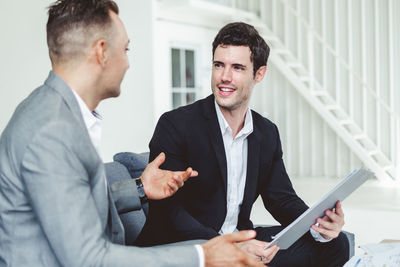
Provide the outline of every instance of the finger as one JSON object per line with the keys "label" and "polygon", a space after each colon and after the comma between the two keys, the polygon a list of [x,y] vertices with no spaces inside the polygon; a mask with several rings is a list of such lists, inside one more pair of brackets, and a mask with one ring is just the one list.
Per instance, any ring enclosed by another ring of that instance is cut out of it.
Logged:
{"label": "finger", "polygon": [[321,218],[317,218],[314,225],[317,227],[318,227],[320,223],[324,221],[324,222],[327,221],[325,222],[330,222],[330,220],[328,216],[325,216]]}
{"label": "finger", "polygon": [[335,205],[336,212],[339,216],[344,218],[344,213],[342,207],[342,205],[340,201],[339,200],[336,204],[336,207]]}
{"label": "finger", "polygon": [[173,172],[173,178],[179,177],[180,180],[184,182],[185,181],[191,176],[192,170],[193,169],[189,168],[184,171],[177,171]]}
{"label": "finger", "polygon": [[188,176],[185,180],[185,181],[189,178],[198,176],[198,172],[194,170],[190,167],[185,171],[188,172]]}
{"label": "finger", "polygon": [[330,210],[326,210],[325,213],[328,218],[333,222],[337,222],[340,221],[340,217],[334,212]]}
{"label": "finger", "polygon": [[194,177],[198,176],[198,172],[194,170],[193,169],[190,175],[190,177]]}
{"label": "finger", "polygon": [[265,258],[269,258],[271,255],[275,250],[276,246],[272,246],[267,249],[264,249],[265,245],[264,247],[260,247],[256,246],[255,248],[255,252],[257,256]]}
{"label": "finger", "polygon": [[317,227],[314,225],[313,224],[312,228],[319,233],[324,236],[330,238],[335,238],[339,235],[338,234],[336,231],[326,229],[321,227]]}
{"label": "finger", "polygon": [[319,226],[313,225],[312,228],[316,231],[320,233],[320,234],[324,236],[324,238],[335,238],[339,235],[340,229],[337,227],[333,225],[329,226],[323,226],[321,223]]}
{"label": "finger", "polygon": [[254,239],[250,241],[252,245],[254,245],[258,247],[262,247],[263,248],[269,244],[270,243],[262,241],[255,239]]}
{"label": "finger", "polygon": [[266,256],[264,256],[264,261],[262,262],[267,263],[268,263],[272,261],[272,260],[275,256],[279,250],[279,247],[278,247],[275,245],[270,247],[265,251],[268,251],[268,255]]}
{"label": "finger", "polygon": [[164,163],[165,159],[165,153],[163,152],[161,152],[151,163],[155,165],[158,168]]}
{"label": "finger", "polygon": [[165,187],[164,190],[164,198],[172,196],[175,192],[176,191],[174,191],[169,187]]}
{"label": "finger", "polygon": [[177,185],[178,187],[182,187],[184,183],[184,179],[183,181],[182,176],[176,175],[176,174],[172,176],[174,177],[172,177],[174,181]]}
{"label": "finger", "polygon": [[185,181],[190,178],[193,177],[194,177],[198,176],[198,172],[193,170],[193,169],[189,167],[186,171],[175,171],[174,174],[180,175],[182,177],[183,181]]}
{"label": "finger", "polygon": [[327,220],[323,220],[320,218],[318,218],[317,221],[319,225],[319,228],[324,228],[330,230],[336,229],[335,228],[335,223],[331,222]]}
{"label": "finger", "polygon": [[321,219],[325,221],[329,221],[329,217],[325,215],[325,216],[321,218]]}
{"label": "finger", "polygon": [[179,187],[175,182],[169,181],[168,184],[170,191],[171,189],[173,194],[174,193],[179,189]]}
{"label": "finger", "polygon": [[227,241],[231,243],[236,242],[241,242],[246,241],[252,239],[256,236],[256,232],[252,230],[248,230],[244,231],[241,231],[229,234],[224,235],[224,237]]}
{"label": "finger", "polygon": [[250,255],[244,253],[245,255],[243,262],[245,266],[250,266],[261,267],[265,267],[264,263],[262,261],[261,262],[259,257],[256,257],[256,258]]}
{"label": "finger", "polygon": [[192,172],[192,168],[188,167],[190,168],[185,169],[187,170],[182,174],[182,178],[184,182],[185,181],[190,177]]}

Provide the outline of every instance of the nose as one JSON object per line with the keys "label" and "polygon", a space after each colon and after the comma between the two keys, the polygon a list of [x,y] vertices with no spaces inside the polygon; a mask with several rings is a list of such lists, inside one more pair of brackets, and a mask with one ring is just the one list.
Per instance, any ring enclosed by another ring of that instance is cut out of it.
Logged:
{"label": "nose", "polygon": [[222,73],[222,77],[221,78],[223,82],[231,82],[232,80],[232,73],[231,68],[227,67],[225,67]]}

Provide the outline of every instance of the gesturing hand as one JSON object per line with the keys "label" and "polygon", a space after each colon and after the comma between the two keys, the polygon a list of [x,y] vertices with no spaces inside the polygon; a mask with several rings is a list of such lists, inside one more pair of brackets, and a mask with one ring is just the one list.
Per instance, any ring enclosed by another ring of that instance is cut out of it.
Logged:
{"label": "gesturing hand", "polygon": [[142,182],[145,193],[147,198],[156,200],[166,198],[172,196],[184,183],[188,178],[197,176],[198,175],[197,171],[192,170],[192,168],[187,168],[186,171],[171,171],[159,169],[159,167],[165,160],[165,153],[161,153],[150,163],[149,163],[140,177]]}
{"label": "gesturing hand", "polygon": [[[205,267],[227,266],[240,267],[248,266],[265,267],[264,263],[260,259],[248,254],[240,249],[236,244],[238,242],[242,242],[250,240],[254,238],[257,232],[254,231],[242,231],[234,233],[222,235],[214,238],[210,240],[202,245],[204,251],[205,259]],[[276,247],[274,248],[270,250],[276,250]]]}

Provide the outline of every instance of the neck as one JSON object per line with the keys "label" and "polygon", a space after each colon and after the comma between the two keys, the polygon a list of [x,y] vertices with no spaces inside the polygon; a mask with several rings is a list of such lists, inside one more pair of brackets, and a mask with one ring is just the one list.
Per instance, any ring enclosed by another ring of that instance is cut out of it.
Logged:
{"label": "neck", "polygon": [[96,75],[85,69],[84,67],[76,66],[73,68],[53,66],[53,71],[62,78],[63,78],[70,88],[77,93],[87,106],[90,111],[94,111],[100,102],[102,98],[96,93],[98,88],[96,84],[95,80]]}
{"label": "neck", "polygon": [[220,106],[219,107],[224,117],[231,129],[233,138],[237,135],[244,126],[245,118],[246,113],[248,108],[248,105],[244,105],[246,106],[237,109],[231,110],[224,108]]}

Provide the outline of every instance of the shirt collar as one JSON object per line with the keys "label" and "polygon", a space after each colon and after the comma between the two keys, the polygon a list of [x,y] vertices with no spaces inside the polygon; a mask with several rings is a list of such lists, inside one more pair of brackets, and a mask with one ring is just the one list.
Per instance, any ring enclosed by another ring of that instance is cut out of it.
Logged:
{"label": "shirt collar", "polygon": [[[240,131],[235,138],[238,138],[242,136],[245,138],[253,132],[253,122],[250,108],[248,108],[245,115],[245,122],[243,127]],[[225,135],[228,130],[232,135],[232,131],[229,125],[224,117],[220,108],[216,101],[214,100],[215,107],[219,124],[222,135]]]}
{"label": "shirt collar", "polygon": [[78,103],[86,126],[88,130],[89,131],[95,124],[100,122],[102,120],[102,116],[95,110],[96,111],[91,112],[85,103],[79,95],[73,90],[72,90]]}

